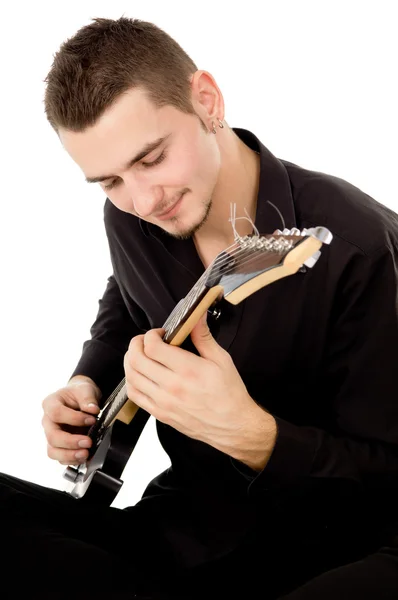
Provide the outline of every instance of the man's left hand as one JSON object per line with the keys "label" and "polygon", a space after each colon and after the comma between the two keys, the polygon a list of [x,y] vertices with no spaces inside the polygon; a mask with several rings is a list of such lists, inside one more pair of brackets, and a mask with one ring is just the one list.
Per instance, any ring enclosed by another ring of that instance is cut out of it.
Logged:
{"label": "man's left hand", "polygon": [[162,341],[163,329],[154,329],[132,339],[124,358],[124,366],[128,398],[152,415],[158,420],[171,426],[187,436],[204,442],[257,470],[261,470],[269,459],[276,441],[277,430],[275,419],[251,398],[230,356],[214,339],[207,325],[205,313],[190,334],[200,357],[179,347],[168,344]]}

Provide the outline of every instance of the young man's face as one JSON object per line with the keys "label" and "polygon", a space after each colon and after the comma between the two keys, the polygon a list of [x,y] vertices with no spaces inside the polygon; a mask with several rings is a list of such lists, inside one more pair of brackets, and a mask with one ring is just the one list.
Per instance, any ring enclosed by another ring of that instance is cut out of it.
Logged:
{"label": "young man's face", "polygon": [[[100,185],[112,203],[122,211],[135,215],[162,228],[175,237],[187,237],[193,234],[205,220],[209,212],[214,188],[216,184],[220,167],[220,153],[213,135],[206,131],[198,116],[185,114],[170,106],[156,109],[142,90],[134,89],[121,96],[115,103],[94,125],[83,132],[77,133],[60,129],[60,140],[72,158],[80,167],[88,180],[101,179]],[[165,138],[158,146],[143,157],[142,153],[147,145],[159,140]],[[139,158],[136,163],[129,165],[133,158]]]}

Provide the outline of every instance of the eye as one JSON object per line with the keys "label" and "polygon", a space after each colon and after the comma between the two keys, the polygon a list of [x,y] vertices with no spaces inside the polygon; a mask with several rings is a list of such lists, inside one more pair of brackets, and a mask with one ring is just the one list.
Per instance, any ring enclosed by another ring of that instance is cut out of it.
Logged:
{"label": "eye", "polygon": [[[149,168],[157,165],[161,163],[166,157],[166,152],[162,151],[158,158],[151,162],[143,162],[141,163],[145,168]],[[121,180],[119,179],[115,179],[109,184],[103,186],[104,191],[105,190],[110,190],[120,184]]]}
{"label": "eye", "polygon": [[152,162],[148,163],[144,162],[140,163],[146,168],[149,168],[155,166],[159,164],[165,159],[166,155],[165,151],[162,151],[162,152],[157,159],[156,159]]}
{"label": "eye", "polygon": [[110,184],[102,186],[104,190],[108,190],[112,189],[118,185],[120,184],[120,180],[113,180]]}

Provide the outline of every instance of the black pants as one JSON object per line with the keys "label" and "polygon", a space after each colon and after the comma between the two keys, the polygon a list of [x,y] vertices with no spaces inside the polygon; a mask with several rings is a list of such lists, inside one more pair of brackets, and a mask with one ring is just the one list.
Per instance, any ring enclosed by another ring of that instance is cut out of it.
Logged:
{"label": "black pants", "polygon": [[[0,475],[0,513],[2,556],[0,560],[0,595],[2,599],[37,598],[49,600],[105,598],[119,600],[146,598],[222,599],[235,598],[271,600],[278,598],[285,600],[398,600],[398,536],[392,537],[387,544],[355,561],[324,572],[307,564],[308,560],[321,563],[318,556],[304,558],[299,544],[293,540],[284,540],[282,553],[264,543],[264,555],[258,548],[253,556],[245,548],[213,563],[187,571],[176,568],[170,557],[169,549],[154,520],[143,513],[140,505],[126,511],[112,507],[98,508],[82,504],[66,493],[41,486],[6,475]],[[317,573],[321,573],[311,578],[302,573]]]}

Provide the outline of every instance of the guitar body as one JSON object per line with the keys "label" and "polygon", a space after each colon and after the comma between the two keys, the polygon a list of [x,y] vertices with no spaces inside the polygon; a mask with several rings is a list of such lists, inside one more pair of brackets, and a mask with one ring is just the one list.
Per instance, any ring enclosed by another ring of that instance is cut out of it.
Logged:
{"label": "guitar body", "polygon": [[[163,326],[164,332],[163,341],[172,345],[180,346],[205,312],[212,309],[222,298],[235,305],[260,289],[284,277],[291,276],[303,267],[313,268],[320,256],[322,246],[331,242],[333,235],[324,227],[316,227],[307,230],[287,229],[262,236],[258,234],[237,239],[235,243],[220,254],[205,272],[185,298],[178,303]],[[120,477],[150,415],[128,399],[125,379],[123,379],[108,399],[96,423],[87,434],[93,441],[86,463],[77,467],[69,466],[64,473],[65,479],[74,484],[71,494],[74,498],[96,504],[111,505],[123,483]]]}
{"label": "guitar body", "polygon": [[75,484],[69,493],[75,498],[91,504],[110,505],[116,497],[123,483],[120,478],[135,446],[150,416],[146,411],[139,409],[129,424],[117,419],[105,431],[103,437],[97,440],[97,446],[93,451],[90,458],[85,465],[81,465],[77,468],[69,466],[64,473],[64,478]]}

